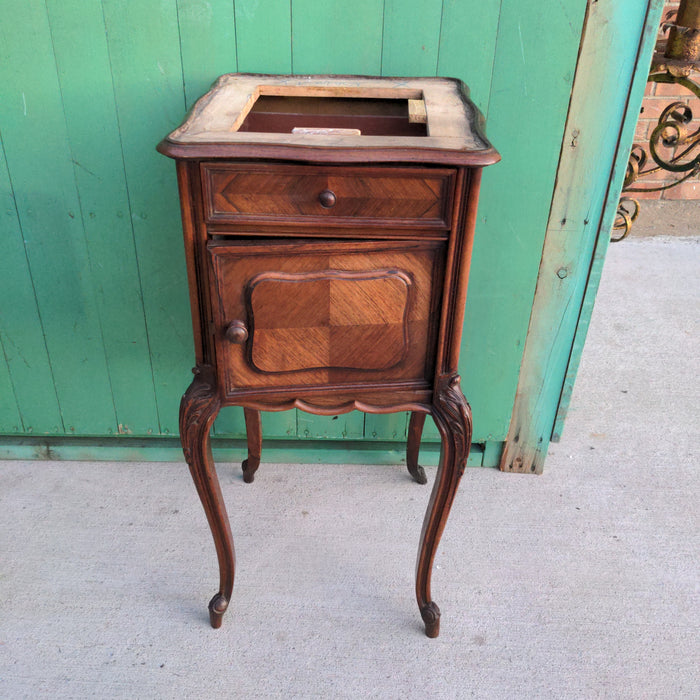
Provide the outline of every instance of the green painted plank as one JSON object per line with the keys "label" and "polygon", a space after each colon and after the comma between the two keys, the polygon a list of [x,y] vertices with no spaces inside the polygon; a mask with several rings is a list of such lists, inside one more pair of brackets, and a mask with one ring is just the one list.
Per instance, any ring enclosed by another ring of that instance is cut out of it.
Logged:
{"label": "green painted plank", "polygon": [[554,442],[559,439],[562,431],[582,353],[602,272],[605,257],[617,209],[617,205],[622,187],[631,146],[647,80],[648,72],[646,68],[650,63],[656,42],[657,30],[664,4],[663,0],[655,0],[650,3],[636,61],[636,70],[631,84],[627,106],[623,120],[609,186],[603,207],[603,211],[586,287],[571,349],[551,438]]}
{"label": "green painted plank", "polygon": [[[108,433],[117,429],[92,281],[67,135],[44,1],[30,0],[12,6],[12,12],[0,21],[0,40],[5,60],[0,61],[0,79],[5,97],[0,103],[0,127],[36,296],[66,432]],[[43,387],[47,397],[55,388],[49,384]]]}
{"label": "green painted plank", "polygon": [[585,8],[585,4],[575,0],[523,6],[518,0],[502,0],[489,109],[488,135],[502,155],[503,162],[485,169],[484,174],[468,295],[460,366],[464,391],[472,406],[474,419],[474,441],[504,441],[508,430],[554,184]]}
{"label": "green painted plank", "polygon": [[212,435],[219,437],[224,437],[230,439],[245,439],[246,433],[243,409],[239,407],[225,407],[220,410],[212,429]]}
{"label": "green painted plank", "polygon": [[[18,403],[11,377],[8,358],[5,351],[3,338],[6,334],[5,326],[6,318],[5,304],[0,304],[0,432],[11,433],[23,433],[24,431]],[[1,140],[0,141],[0,220],[2,224],[0,228],[0,268],[4,267],[5,263],[4,256],[6,246],[21,240],[21,232],[12,194],[12,190]],[[0,298],[5,299],[10,298],[3,288],[18,271],[12,270],[13,275],[9,275],[10,270],[0,269]],[[7,243],[6,238],[10,239]]]}
{"label": "green painted plank", "polygon": [[[24,437],[4,437],[0,443],[0,459],[94,461],[160,461],[181,462],[186,470],[179,441],[169,438],[155,438],[143,440],[121,436],[102,440],[36,439]],[[264,463],[311,463],[389,465],[405,465],[405,456],[403,448],[391,443],[369,442],[293,440],[272,440],[263,445],[262,464],[255,480],[264,478]],[[241,440],[225,440],[213,438],[212,443],[214,460],[218,463],[220,473],[228,462],[232,473],[240,478],[240,463],[246,454],[246,443]],[[439,445],[421,445],[420,462],[426,466],[435,466],[438,462],[440,451]],[[472,445],[467,466],[472,467],[482,466],[483,458],[482,445]]]}
{"label": "green painted plank", "polygon": [[292,62],[293,72],[299,74],[322,74],[329,73],[378,75],[381,70],[383,7],[383,0],[356,0],[352,2],[342,2],[338,0],[322,3],[315,0],[295,0],[292,4]]}
{"label": "green painted plank", "polygon": [[[539,276],[538,285],[508,441],[502,460],[502,469],[541,473],[546,455],[558,402],[586,287],[589,283],[589,269],[601,222],[602,205],[607,198],[617,201],[625,170],[618,165],[618,181],[610,183],[617,152],[628,153],[644,89],[638,81],[636,95],[629,94],[636,74],[646,72],[661,11],[660,1],[651,12],[640,11],[638,0],[601,0],[590,6],[576,77]],[[620,127],[626,120],[628,141],[622,146]],[[646,48],[639,63],[640,36]],[[611,220],[603,235],[609,237]]]}
{"label": "green painted plank", "polygon": [[191,380],[190,368],[193,362],[193,344],[175,170],[172,161],[154,152],[158,141],[181,122],[185,109],[176,4],[151,0],[135,3],[125,3],[120,0],[104,0],[103,4],[117,109],[137,253],[141,277],[143,300],[150,345],[161,434],[177,434],[179,399]]}
{"label": "green painted plank", "polygon": [[[292,410],[275,412],[263,411],[261,415],[263,438],[264,442],[270,438],[281,438],[288,439],[296,437],[297,425],[296,412]],[[245,440],[246,432],[243,409],[239,407],[223,407],[217,419],[213,428],[215,436],[229,439],[233,438]]]}
{"label": "green painted plank", "polygon": [[358,439],[363,437],[364,431],[364,414],[358,411],[353,411],[335,416],[318,416],[306,413],[302,411],[297,411],[297,434],[299,438],[336,440],[341,439]]}
{"label": "green painted plank", "polygon": [[483,451],[482,466],[492,468],[498,467],[500,463],[502,454],[505,446],[505,442],[495,441],[490,441],[483,444]]}
{"label": "green painted plank", "polygon": [[233,0],[177,0],[178,20],[186,103],[187,109],[191,108],[195,101],[208,90],[214,80],[221,74],[237,71],[236,52],[236,34],[234,20]]}
{"label": "green painted plank", "polygon": [[382,62],[381,67],[382,75],[393,76],[434,76],[437,70],[440,41],[440,31],[442,16],[442,4],[438,2],[426,2],[422,0],[385,0],[384,12]]}
{"label": "green painted plank", "polygon": [[430,443],[431,442],[438,443],[441,439],[440,434],[438,430],[434,420],[429,416],[426,420],[423,432],[422,441]]}
{"label": "green painted plank", "polygon": [[3,147],[0,151],[0,253],[0,319],[0,342],[2,353],[3,380],[0,384],[0,400],[2,415],[0,431],[34,433],[62,433],[63,429],[54,383],[24,246],[23,237]]}
{"label": "green painted plank", "polygon": [[390,414],[365,414],[364,436],[366,439],[377,440],[392,440],[401,441],[406,439],[408,425],[409,413],[402,412]]}
{"label": "green painted plank", "polygon": [[66,120],[66,125],[88,249],[119,432],[145,435],[158,433],[159,427],[137,261],[112,84],[110,65],[101,5],[86,4],[81,0],[48,0],[47,7]]}
{"label": "green painted plank", "polygon": [[24,430],[12,381],[2,339],[3,334],[0,332],[0,432],[22,434]]}
{"label": "green painted plank", "polygon": [[257,0],[235,0],[236,41],[238,64],[240,72],[283,74],[292,73],[291,16],[291,2],[287,0],[267,0],[264,4]]}
{"label": "green painted plank", "polygon": [[488,103],[492,79],[498,24],[501,6],[501,0],[491,0],[487,2],[464,2],[464,0],[444,0],[439,50],[438,75],[461,78],[469,87],[471,98],[487,117],[488,111]]}

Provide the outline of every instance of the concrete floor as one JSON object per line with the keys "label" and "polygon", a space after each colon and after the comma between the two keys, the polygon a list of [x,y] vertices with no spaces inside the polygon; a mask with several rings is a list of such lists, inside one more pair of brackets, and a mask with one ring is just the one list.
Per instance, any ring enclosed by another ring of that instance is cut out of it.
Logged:
{"label": "concrete floor", "polygon": [[430,489],[414,484],[400,467],[263,464],[253,486],[242,483],[238,466],[223,464],[219,470],[236,540],[239,569],[231,607],[219,631],[209,628],[205,607],[217,584],[214,552],[206,522],[184,464],[7,462],[0,464],[0,695],[5,698],[471,698],[700,698],[700,621],[698,479],[700,432],[698,367],[700,238],[634,238],[612,247],[562,442],[552,446],[543,476],[521,476],[484,469],[468,469],[444,535],[433,578],[433,594],[443,611],[441,637],[425,638],[413,595],[413,566],[420,525]]}

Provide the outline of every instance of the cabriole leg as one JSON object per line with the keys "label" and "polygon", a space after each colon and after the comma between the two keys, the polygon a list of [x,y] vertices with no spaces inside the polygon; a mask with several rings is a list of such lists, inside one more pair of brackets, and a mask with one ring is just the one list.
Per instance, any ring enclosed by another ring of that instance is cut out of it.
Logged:
{"label": "cabriole leg", "polygon": [[416,412],[412,412],[409,421],[407,445],[406,458],[408,471],[417,483],[422,484],[427,484],[427,478],[423,467],[418,464],[419,451],[421,438],[426,417],[426,413]]}
{"label": "cabriole leg", "polygon": [[259,467],[261,455],[262,439],[261,418],[260,411],[248,408],[244,408],[244,415],[246,428],[248,457],[242,462],[243,478],[246,483],[253,482],[255,473]]}
{"label": "cabriole leg", "polygon": [[220,588],[209,604],[210,622],[212,627],[219,628],[231,597],[234,579],[235,557],[231,530],[212,456],[210,441],[210,429],[221,407],[212,366],[204,365],[193,369],[195,377],[182,399],[180,409],[180,435],[184,454],[201,501],[214,539],[220,571]]}
{"label": "cabriole leg", "polygon": [[431,575],[435,555],[457,488],[465,467],[471,441],[472,424],[470,408],[461,390],[459,376],[455,374],[441,376],[434,395],[432,413],[442,438],[441,455],[437,474],[424,521],[416,566],[416,594],[427,637],[437,637],[439,633],[440,611],[431,594]]}

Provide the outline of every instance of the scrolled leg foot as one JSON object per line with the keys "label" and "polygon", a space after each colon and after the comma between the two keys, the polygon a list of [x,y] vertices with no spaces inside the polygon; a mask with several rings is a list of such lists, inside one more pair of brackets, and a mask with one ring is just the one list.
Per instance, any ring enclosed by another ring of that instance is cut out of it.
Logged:
{"label": "scrolled leg foot", "polygon": [[242,462],[243,479],[245,483],[252,483],[254,480],[254,476],[260,464],[260,460],[249,457]]}
{"label": "scrolled leg foot", "polygon": [[409,473],[417,483],[423,485],[427,484],[427,476],[423,467],[418,464],[413,465],[408,465],[408,469]]}
{"label": "scrolled leg foot", "polygon": [[208,607],[209,611],[211,628],[217,629],[221,627],[223,616],[227,609],[229,602],[225,596],[218,592],[211,600]]}
{"label": "scrolled leg foot", "polygon": [[439,608],[435,602],[431,601],[420,609],[420,613],[425,625],[425,635],[430,638],[435,638],[439,636],[440,622],[440,612]]}

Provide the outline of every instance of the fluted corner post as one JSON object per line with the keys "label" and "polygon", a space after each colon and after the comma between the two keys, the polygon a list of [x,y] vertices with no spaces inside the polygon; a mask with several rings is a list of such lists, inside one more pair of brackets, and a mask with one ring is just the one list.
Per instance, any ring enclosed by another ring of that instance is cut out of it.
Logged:
{"label": "fluted corner post", "polygon": [[446,374],[439,377],[433,399],[432,414],[442,438],[440,463],[423,524],[416,568],[416,596],[427,637],[438,637],[440,624],[440,609],[431,597],[431,577],[434,558],[460,481],[465,468],[471,442],[472,426],[471,410],[460,387],[460,377],[456,374]]}
{"label": "fluted corner post", "polygon": [[210,440],[210,429],[220,409],[220,402],[214,369],[208,365],[199,365],[193,369],[194,378],[182,399],[180,407],[180,434],[183,451],[209,524],[214,539],[220,571],[220,588],[209,604],[210,621],[213,628],[219,628],[231,597],[233,587],[235,567],[235,556],[231,530],[212,456]]}

